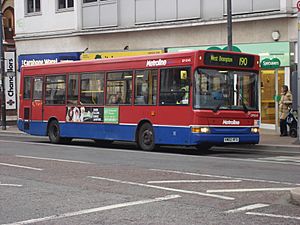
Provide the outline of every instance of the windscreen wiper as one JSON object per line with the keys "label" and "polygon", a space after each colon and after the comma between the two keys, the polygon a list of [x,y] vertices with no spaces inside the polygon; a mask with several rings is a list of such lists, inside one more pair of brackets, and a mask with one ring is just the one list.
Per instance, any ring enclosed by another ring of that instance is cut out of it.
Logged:
{"label": "windscreen wiper", "polygon": [[212,109],[214,113],[218,112],[218,111],[222,105],[221,103],[219,104],[214,108]]}

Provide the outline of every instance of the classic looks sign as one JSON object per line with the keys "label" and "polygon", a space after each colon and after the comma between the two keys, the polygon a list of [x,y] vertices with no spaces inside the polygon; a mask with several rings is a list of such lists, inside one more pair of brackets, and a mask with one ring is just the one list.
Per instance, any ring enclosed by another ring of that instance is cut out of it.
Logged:
{"label": "classic looks sign", "polygon": [[5,89],[6,105],[6,109],[16,109],[16,79],[15,60],[15,52],[6,52],[4,53],[5,61],[5,71],[6,75],[5,80]]}

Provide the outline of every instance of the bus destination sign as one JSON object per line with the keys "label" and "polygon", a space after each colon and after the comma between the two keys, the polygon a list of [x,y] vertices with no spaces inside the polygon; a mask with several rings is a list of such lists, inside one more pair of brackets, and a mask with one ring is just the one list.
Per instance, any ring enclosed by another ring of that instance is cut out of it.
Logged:
{"label": "bus destination sign", "polygon": [[249,55],[235,54],[231,54],[219,52],[206,52],[204,56],[204,63],[205,65],[216,66],[226,66],[231,67],[248,68],[252,68],[254,65],[254,56]]}

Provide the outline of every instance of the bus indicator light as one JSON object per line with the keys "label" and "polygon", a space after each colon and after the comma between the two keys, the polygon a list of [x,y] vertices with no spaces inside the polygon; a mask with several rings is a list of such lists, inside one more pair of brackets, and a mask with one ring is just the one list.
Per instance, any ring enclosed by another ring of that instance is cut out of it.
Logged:
{"label": "bus indicator light", "polygon": [[207,127],[193,127],[191,128],[192,132],[193,133],[210,133],[210,129]]}

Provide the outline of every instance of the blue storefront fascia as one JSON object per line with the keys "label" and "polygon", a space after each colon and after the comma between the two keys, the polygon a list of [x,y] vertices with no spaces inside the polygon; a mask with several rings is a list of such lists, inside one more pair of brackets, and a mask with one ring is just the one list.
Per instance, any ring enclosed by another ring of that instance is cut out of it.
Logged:
{"label": "blue storefront fascia", "polygon": [[80,55],[83,53],[81,52],[66,52],[62,53],[57,53],[37,54],[22,54],[18,56],[18,71],[20,71],[21,66],[28,63],[30,64],[31,63],[38,65],[39,64],[43,64],[52,63],[56,62],[67,61],[76,61],[80,60]]}

